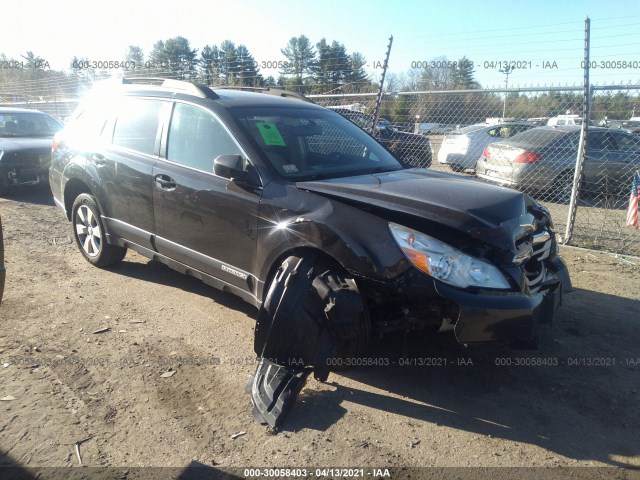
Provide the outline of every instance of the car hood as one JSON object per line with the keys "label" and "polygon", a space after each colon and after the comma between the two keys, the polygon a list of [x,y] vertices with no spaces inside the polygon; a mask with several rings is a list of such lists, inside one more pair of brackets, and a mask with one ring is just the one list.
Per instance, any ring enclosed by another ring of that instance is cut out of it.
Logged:
{"label": "car hood", "polygon": [[13,137],[9,138],[5,137],[0,137],[0,149],[6,153],[27,150],[50,151],[52,144],[52,137],[47,137],[44,138],[40,137],[36,138],[22,137]]}
{"label": "car hood", "polygon": [[486,184],[472,178],[420,169],[408,169],[379,174],[313,181],[297,182],[297,188],[363,205],[370,205],[392,212],[400,212],[442,224],[505,250],[516,251],[516,241],[534,229],[534,217],[527,210],[533,202],[528,195],[509,189]]}

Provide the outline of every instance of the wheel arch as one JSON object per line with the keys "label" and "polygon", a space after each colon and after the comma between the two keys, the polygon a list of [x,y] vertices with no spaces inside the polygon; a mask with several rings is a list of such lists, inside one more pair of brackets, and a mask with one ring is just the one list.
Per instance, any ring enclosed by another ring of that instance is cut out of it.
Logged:
{"label": "wheel arch", "polygon": [[101,207],[99,202],[94,192],[86,182],[78,178],[71,178],[65,183],[63,196],[64,202],[65,212],[68,220],[71,220],[72,211],[72,207],[75,200],[80,194],[85,193],[92,195],[98,203],[98,206]]}
{"label": "wheel arch", "polygon": [[301,257],[311,255],[316,255],[320,258],[322,258],[347,272],[349,271],[345,266],[334,257],[325,251],[316,247],[310,246],[297,246],[286,250],[278,255],[268,267],[266,276],[264,276],[265,280],[261,285],[261,291],[257,292],[257,296],[261,305],[264,301],[270,284],[276,272],[284,260],[291,256],[297,256]]}

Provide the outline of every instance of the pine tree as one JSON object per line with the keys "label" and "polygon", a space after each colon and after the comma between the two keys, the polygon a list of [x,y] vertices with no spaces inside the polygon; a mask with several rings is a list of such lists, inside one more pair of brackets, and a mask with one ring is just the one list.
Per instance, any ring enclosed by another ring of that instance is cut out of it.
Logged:
{"label": "pine tree", "polygon": [[246,46],[242,45],[239,45],[236,50],[236,57],[238,64],[238,76],[236,81],[238,85],[256,87],[262,85],[263,81],[262,75],[258,72],[257,65],[253,56],[249,52]]}
{"label": "pine tree", "polygon": [[126,64],[126,70],[137,70],[145,68],[144,58],[144,54],[142,49],[138,46],[130,45],[127,49],[127,53],[125,58]]}
{"label": "pine tree", "polygon": [[360,92],[370,87],[371,83],[368,75],[365,71],[364,68],[366,64],[366,60],[364,56],[357,52],[355,52],[350,55],[349,62],[349,69],[346,75],[345,80],[349,86],[347,91]]}
{"label": "pine tree", "polygon": [[481,87],[474,77],[474,68],[473,63],[464,55],[452,68],[452,73],[454,88],[459,89],[475,89]]}
{"label": "pine tree", "polygon": [[196,68],[197,64],[196,60],[197,50],[191,48],[188,40],[183,37],[179,36],[165,40],[156,42],[150,55],[150,63],[159,73],[164,75],[169,74],[171,77],[183,80],[193,78],[196,73]]}
{"label": "pine tree", "polygon": [[219,79],[220,57],[219,48],[215,45],[211,46],[205,45],[201,51],[199,66],[201,75],[207,85],[213,85],[217,84]]}
{"label": "pine tree", "polygon": [[286,77],[294,80],[294,85],[298,87],[295,89],[300,91],[304,90],[303,85],[308,84],[307,77],[313,76],[313,68],[315,60],[315,53],[309,39],[306,36],[302,35],[298,37],[292,37],[285,48],[280,51],[286,58],[287,65],[282,69],[281,74]]}
{"label": "pine tree", "polygon": [[220,70],[219,68],[220,78],[223,85],[228,85],[232,86],[236,85],[235,80],[238,75],[238,65],[235,44],[229,40],[225,40],[220,45],[219,50]]}

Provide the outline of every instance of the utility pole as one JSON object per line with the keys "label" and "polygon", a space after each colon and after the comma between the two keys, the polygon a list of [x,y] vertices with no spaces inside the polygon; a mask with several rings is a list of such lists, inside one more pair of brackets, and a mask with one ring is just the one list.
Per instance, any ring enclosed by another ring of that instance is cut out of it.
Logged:
{"label": "utility pole", "polygon": [[504,120],[506,113],[506,106],[508,91],[507,93],[508,85],[508,79],[510,74],[514,71],[516,67],[513,65],[507,65],[504,69],[500,69],[499,72],[504,74],[506,75],[505,84],[505,93],[503,107],[503,112],[502,117]]}

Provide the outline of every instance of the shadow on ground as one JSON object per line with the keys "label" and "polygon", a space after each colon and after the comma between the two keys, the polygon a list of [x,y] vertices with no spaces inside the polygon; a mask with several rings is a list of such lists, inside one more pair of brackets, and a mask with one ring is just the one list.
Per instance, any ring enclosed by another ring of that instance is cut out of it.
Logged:
{"label": "shadow on ground", "polygon": [[9,195],[6,195],[5,198],[17,202],[30,203],[40,205],[53,206],[55,205],[51,191],[48,185],[44,184],[45,185],[40,185],[12,190]]}
{"label": "shadow on ground", "polygon": [[218,290],[204,283],[198,279],[175,271],[160,262],[150,260],[144,263],[129,261],[128,262],[126,256],[124,262],[109,269],[114,273],[141,280],[180,289],[187,292],[211,299],[216,303],[231,309],[239,311],[254,319],[257,315],[257,310],[253,307],[238,297],[232,294]]}
{"label": "shadow on ground", "polygon": [[[326,430],[348,412],[351,403],[390,414],[485,436],[536,445],[565,457],[583,461],[595,461],[626,468],[637,466],[640,453],[640,416],[637,405],[640,394],[640,356],[637,345],[637,324],[628,320],[640,318],[640,301],[577,288],[571,295],[565,297],[565,304],[556,319],[555,336],[537,350],[515,350],[499,345],[459,346],[450,338],[419,332],[377,340],[366,362],[379,360],[377,365],[361,367],[330,376],[329,383],[334,389],[320,391],[304,390],[285,424],[285,430],[294,431],[304,428]],[[157,262],[144,264],[123,262],[114,272],[134,278],[170,286],[211,298],[216,302],[255,318],[256,310],[233,295],[218,291],[193,278],[182,275]]]}
{"label": "shadow on ground", "polygon": [[[286,429],[292,431],[307,428],[326,430],[348,411],[350,404],[362,405],[378,411],[432,424],[436,428],[448,427],[490,437],[535,445],[569,458],[627,468],[638,468],[640,416],[637,405],[640,394],[640,355],[637,348],[637,326],[628,318],[640,318],[640,302],[579,289],[572,295],[557,320],[555,338],[537,350],[517,350],[495,345],[461,347],[423,333],[396,337],[376,343],[369,358],[388,359],[389,366],[358,367],[341,374],[331,374],[329,381],[336,389],[317,392],[306,389],[288,419]],[[614,302],[615,309],[606,308]]]}

